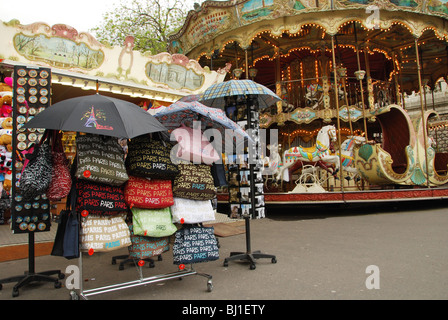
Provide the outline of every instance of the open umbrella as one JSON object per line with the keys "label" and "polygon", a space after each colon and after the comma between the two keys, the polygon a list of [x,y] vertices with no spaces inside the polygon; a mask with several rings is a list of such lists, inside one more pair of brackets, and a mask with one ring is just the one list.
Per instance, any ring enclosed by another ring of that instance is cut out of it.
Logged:
{"label": "open umbrella", "polygon": [[97,94],[84,96],[64,100],[54,104],[37,115],[22,127],[25,128],[42,128],[56,130],[71,131],[89,133],[130,139],[147,133],[164,131],[168,130],[161,123],[150,114],[131,102]]}
{"label": "open umbrella", "polygon": [[[231,143],[229,137],[233,139],[234,146],[238,146],[244,143],[244,141],[253,141],[250,137],[241,127],[226,116],[224,111],[219,109],[208,107],[197,101],[187,102],[177,101],[163,110],[154,115],[168,130],[172,130],[178,128],[183,124],[188,127],[193,128],[194,121],[199,121],[202,129],[212,128],[216,129],[220,132],[222,139],[222,143]],[[230,130],[230,132],[226,135],[226,130]],[[215,143],[219,143],[217,140]]]}
{"label": "open umbrella", "polygon": [[208,106],[221,109],[224,109],[226,102],[226,97],[235,96],[254,95],[258,101],[259,107],[261,109],[268,107],[281,100],[276,94],[266,87],[251,80],[245,79],[247,80],[231,80],[213,85],[206,89],[199,101]]}
{"label": "open umbrella", "polygon": [[183,97],[178,100],[178,101],[187,102],[199,101],[202,97],[202,94],[194,94],[192,95],[188,95]]}

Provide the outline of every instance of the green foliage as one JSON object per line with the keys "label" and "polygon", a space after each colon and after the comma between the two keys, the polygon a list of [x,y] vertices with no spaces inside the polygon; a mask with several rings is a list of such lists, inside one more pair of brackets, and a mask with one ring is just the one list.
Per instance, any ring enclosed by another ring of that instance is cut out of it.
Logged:
{"label": "green foliage", "polygon": [[134,36],[134,49],[143,52],[149,51],[152,55],[167,51],[168,38],[170,34],[177,32],[182,26],[189,10],[192,5],[192,1],[172,0],[122,0],[113,11],[108,12],[103,15],[104,21],[100,26],[96,27],[91,30],[99,41],[114,46],[123,46],[125,41],[126,36]]}

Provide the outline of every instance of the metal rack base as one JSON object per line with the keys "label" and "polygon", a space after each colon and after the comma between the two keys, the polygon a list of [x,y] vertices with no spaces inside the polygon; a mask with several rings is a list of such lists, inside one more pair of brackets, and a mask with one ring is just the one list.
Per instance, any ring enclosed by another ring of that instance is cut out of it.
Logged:
{"label": "metal rack base", "polygon": [[[207,291],[210,292],[213,290],[212,276],[207,274],[199,273],[192,268],[188,270],[183,270],[171,273],[158,275],[127,282],[115,284],[97,288],[85,290],[81,289],[79,294],[74,290],[71,291],[70,294],[72,300],[79,300],[79,298],[86,300],[91,296],[115,291],[130,288],[146,285],[153,283],[169,280],[178,279],[188,276],[197,275],[202,276],[207,278]],[[138,270],[141,272],[141,269]]]}

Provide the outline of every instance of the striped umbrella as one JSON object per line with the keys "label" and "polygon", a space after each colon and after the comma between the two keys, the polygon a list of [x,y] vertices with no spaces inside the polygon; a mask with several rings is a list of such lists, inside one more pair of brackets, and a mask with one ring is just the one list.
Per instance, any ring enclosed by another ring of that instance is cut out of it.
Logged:
{"label": "striped umbrella", "polygon": [[208,106],[224,110],[226,104],[225,97],[236,96],[256,95],[260,110],[270,106],[281,100],[276,94],[266,87],[251,80],[246,79],[244,80],[231,80],[210,86],[203,94],[199,101]]}

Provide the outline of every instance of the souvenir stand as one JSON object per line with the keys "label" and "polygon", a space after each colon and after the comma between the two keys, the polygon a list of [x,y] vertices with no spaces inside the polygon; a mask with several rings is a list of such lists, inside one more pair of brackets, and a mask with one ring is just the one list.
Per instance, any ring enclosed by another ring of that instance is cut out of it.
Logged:
{"label": "souvenir stand", "polygon": [[[164,145],[170,151],[171,145],[159,139],[149,139],[147,134],[132,139],[128,144],[129,150],[126,161],[126,168],[129,173],[129,179],[126,184],[125,191],[126,202],[131,212],[133,223],[133,228],[131,235],[132,238],[144,223],[144,218],[140,213],[144,206],[138,203],[138,196],[143,197],[144,192],[149,198],[154,199],[147,191],[154,188],[154,185],[147,187],[146,191],[133,189],[130,192],[131,184],[141,187],[145,179],[134,175],[143,173],[133,169],[141,163],[144,154],[150,157],[148,152],[144,145]],[[134,259],[134,263],[138,271],[139,279],[131,281],[90,289],[84,289],[81,282],[79,294],[74,290],[71,291],[71,297],[76,300],[80,297],[86,299],[90,296],[111,292],[128,288],[137,287],[168,280],[179,279],[189,276],[196,275],[202,276],[207,278],[207,289],[210,293],[213,289],[212,276],[207,274],[199,273],[193,268],[193,262],[189,269],[182,263],[178,264],[178,271],[147,277],[143,277],[142,269],[145,259]],[[173,223],[174,221],[171,214],[173,206],[165,207],[169,213],[169,219],[168,226],[163,226],[163,228],[175,228],[170,231],[174,235],[177,229],[181,230],[183,227],[183,221],[175,227]],[[171,180],[174,176],[170,173],[164,180],[163,173],[152,180],[159,183],[159,191],[164,189],[165,182],[171,186]],[[81,243],[81,251],[86,251],[90,254],[94,254],[94,250],[83,247]],[[79,257],[79,266],[82,274],[83,262],[82,253]],[[162,228],[158,225],[153,225],[148,232],[154,232],[154,229]],[[135,248],[139,246],[139,243],[135,244],[133,239],[132,245],[128,248]],[[162,157],[159,152],[159,158],[152,161],[159,161]],[[168,251],[169,243],[167,247],[161,251]],[[143,235],[147,235],[146,228]],[[148,160],[152,167],[153,162]],[[173,254],[176,249],[173,245]],[[158,253],[153,256],[160,256]],[[81,220],[86,217],[81,217]]]}
{"label": "souvenir stand", "polygon": [[[67,209],[62,211],[52,254],[71,259],[78,258],[80,276],[82,280],[84,253],[92,255],[98,252],[108,252],[127,247],[139,272],[138,280],[85,290],[81,280],[79,284],[80,293],[76,293],[77,288],[71,291],[72,300],[104,293],[192,275],[206,276],[208,292],[212,290],[212,276],[195,272],[193,263],[212,261],[219,258],[219,252],[213,228],[187,225],[204,221],[187,219],[187,214],[196,215],[196,207],[207,204],[213,216],[208,216],[206,221],[214,220],[214,214],[210,200],[216,196],[210,165],[176,164],[171,161],[171,145],[163,140],[160,131],[166,131],[165,127],[151,115],[133,103],[97,94],[62,100],[39,114],[21,128],[45,128],[51,130],[78,132],[76,139],[76,156],[68,176],[71,188],[67,189]],[[157,256],[170,249],[170,236],[174,236],[173,261],[180,269],[176,272],[143,278],[142,268],[145,258]],[[176,205],[175,196],[188,199],[205,200],[188,208],[184,205]],[[126,154],[118,139],[129,139]],[[186,269],[185,264],[192,264]]]}
{"label": "souvenir stand", "polygon": [[[167,233],[164,233],[164,239],[167,235],[173,235],[178,232],[176,227],[173,223],[171,214],[172,206],[168,207],[165,205],[163,209],[153,211],[151,215],[168,213],[169,222],[164,225],[159,224],[150,225],[148,230],[143,226],[147,217],[143,203],[149,202],[145,201],[139,202],[139,196],[143,197],[144,192],[149,198],[154,200],[156,198],[148,195],[148,191],[155,187],[155,185],[143,187],[143,190],[131,189],[131,185],[140,187],[144,184],[149,182],[145,178],[137,177],[137,175],[144,175],[143,171],[136,170],[145,160],[151,166],[159,161],[163,161],[166,165],[167,171],[171,170],[169,166],[176,167],[174,164],[168,165],[161,154],[164,145],[168,151],[167,156],[172,145],[167,144],[161,140],[148,138],[148,135],[143,135],[132,139],[128,144],[129,148],[128,154],[126,160],[126,168],[129,173],[129,178],[124,189],[125,199],[127,205],[132,213],[133,228],[131,237],[136,235],[138,229],[144,228],[144,236],[155,236],[151,232],[157,233],[157,229],[167,229]],[[123,289],[130,288],[173,279],[177,279],[193,275],[199,275],[207,278],[207,290],[211,291],[213,287],[212,282],[212,276],[195,271],[192,263],[190,268],[186,268],[184,264],[178,264],[179,268],[176,272],[147,277],[143,277],[142,268],[144,264],[143,259],[138,260],[135,258],[134,262],[138,270],[139,278],[138,280],[115,284],[92,289],[84,289],[82,283],[81,284],[79,295],[74,291],[71,292],[72,299],[77,299],[79,296],[85,299],[91,296]],[[171,189],[171,179],[174,179],[173,184],[176,180],[175,175],[167,172],[165,179],[163,171],[151,180],[158,184],[159,191],[164,189],[165,183],[169,184],[169,189]],[[86,251],[90,254],[94,254],[95,250],[93,250],[81,240],[81,251]],[[83,262],[83,254],[79,254],[79,266],[82,274]],[[157,152],[151,153],[146,147],[160,146]],[[81,217],[80,224],[84,225],[86,217]],[[176,252],[174,243],[173,248],[173,254]],[[83,215],[80,207],[77,211]],[[81,232],[81,238],[86,235]],[[78,157],[81,150],[78,148]],[[185,226],[178,225],[181,229]],[[166,248],[162,251],[170,250]],[[133,241],[132,246],[136,245]],[[153,203],[157,201],[149,201]],[[138,235],[142,235],[141,231]]]}
{"label": "souvenir stand", "polygon": [[19,181],[22,169],[26,160],[25,155],[29,147],[41,140],[45,129],[23,129],[22,126],[37,114],[46,109],[50,104],[51,69],[47,68],[34,68],[22,66],[15,66],[13,74],[13,124],[12,155],[13,159],[12,176],[12,182],[11,229],[14,234],[28,233],[28,260],[29,270],[22,275],[0,280],[0,290],[3,283],[17,282],[12,291],[12,297],[18,297],[20,288],[32,282],[54,282],[55,289],[61,287],[59,280],[66,276],[58,270],[35,272],[35,232],[50,232],[51,223],[50,204],[45,192],[33,198],[27,198],[21,192]]}
{"label": "souvenir stand", "polygon": [[[189,93],[199,93],[211,84],[221,82],[228,71],[228,67],[215,71],[211,71],[181,54],[172,55],[166,52],[154,55],[143,54],[132,49],[133,38],[128,36],[122,47],[110,47],[99,42],[91,35],[64,24],[48,25],[42,22],[24,25],[15,20],[9,23],[0,23],[0,38],[3,44],[0,48],[0,71],[14,69],[13,77],[21,83],[14,82],[14,104],[13,108],[14,116],[13,185],[16,192],[19,187],[18,181],[25,161],[24,154],[16,151],[24,151],[46,130],[65,134],[60,138],[65,146],[66,158],[73,162],[77,151],[74,147],[75,139],[89,132],[70,128],[52,128],[40,125],[23,127],[40,116],[42,111],[48,111],[53,108],[47,108],[74,97],[84,96],[95,89],[110,97],[127,96],[126,100],[140,106],[139,110],[149,115],[162,106],[169,105]],[[73,206],[63,196],[57,204],[50,199],[45,199],[45,191],[44,195],[30,201],[21,199],[19,194],[12,199],[12,225],[14,233],[28,233],[30,237],[30,270],[23,276],[1,280],[0,283],[14,282],[26,278],[21,285],[37,279],[34,269],[34,232],[44,232],[50,229],[50,210],[55,213],[50,204],[57,205],[58,217],[63,210],[64,201],[68,209]],[[75,118],[70,118],[69,123],[77,123],[81,128],[102,129],[105,137],[112,124],[105,120],[104,115],[93,108],[77,114]],[[157,281],[197,274],[193,269],[185,268],[172,274],[156,276],[148,279],[140,278],[137,282],[142,285]],[[92,290],[81,290],[81,295],[85,297],[103,292],[103,287]],[[135,283],[115,284],[114,289],[135,286]],[[123,117],[132,120],[131,126],[146,117]],[[207,276],[209,291],[212,287],[211,277]],[[78,217],[81,225],[85,217]],[[135,135],[131,138],[123,137],[132,140],[139,135]],[[81,267],[83,255],[79,256]],[[59,123],[53,119],[51,125]],[[57,279],[52,279],[55,283],[59,286]],[[70,111],[62,115],[69,116]],[[59,275],[64,276],[58,271],[54,272]],[[20,214],[13,210],[20,209]],[[53,103],[49,101],[51,96]]]}

